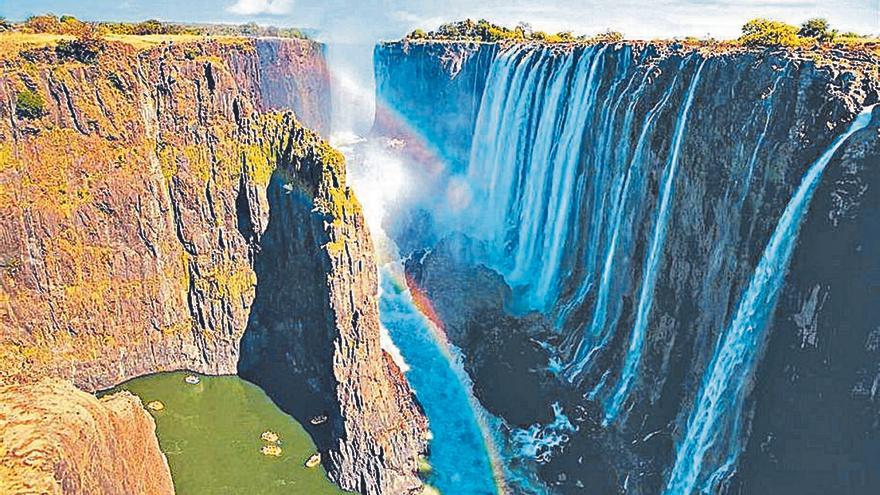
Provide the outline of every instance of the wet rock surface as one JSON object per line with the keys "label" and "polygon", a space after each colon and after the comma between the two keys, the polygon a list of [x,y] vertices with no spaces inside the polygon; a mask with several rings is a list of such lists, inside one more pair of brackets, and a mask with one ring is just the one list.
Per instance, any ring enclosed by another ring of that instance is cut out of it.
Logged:
{"label": "wet rock surface", "polygon": [[[540,379],[540,388],[525,386],[516,398],[496,390],[502,378],[522,377],[531,366],[544,367],[549,358],[568,359],[596,310],[595,290],[569,309],[584,279],[599,283],[583,262],[591,254],[586,233],[568,241],[560,272],[565,274],[552,316],[565,309],[565,323],[557,329],[531,325],[510,306],[519,289],[508,287],[498,273],[478,266],[482,248],[474,242],[457,255],[436,228],[424,234],[421,249],[408,237],[414,251],[406,270],[431,298],[452,341],[463,350],[478,396],[492,412],[506,418],[519,400],[545,411],[557,400],[578,429],[564,446],[537,467],[546,484],[561,493],[662,493],[691,409],[720,336],[729,322],[782,212],[807,169],[862,108],[877,101],[880,84],[863,59],[845,54],[741,50],[715,52],[668,45],[609,45],[598,85],[609,89],[622,75],[613,71],[627,55],[635,61],[627,70],[649,75],[634,117],[638,124],[669,87],[668,111],[660,112],[646,152],[644,199],[628,208],[625,225],[632,233],[615,277],[622,288],[614,300],[620,310],[608,343],[592,355],[589,370],[573,384]],[[875,186],[878,138],[876,115],[872,126],[853,135],[833,156],[806,217],[765,341],[756,350],[760,364],[746,381],[741,428],[732,443],[744,445],[737,470],[716,489],[722,493],[872,493],[880,483],[868,466],[877,456],[875,390],[878,313],[871,308],[877,278],[874,219],[877,215]],[[706,59],[682,144],[671,209],[638,376],[616,422],[603,427],[604,394],[617,379],[629,345],[672,137],[689,82],[702,57]],[[410,107],[445,108],[444,92],[425,93],[424,88],[453,86],[448,73],[440,79],[414,82],[388,77],[388,100],[412,116],[420,114]],[[409,52],[408,66],[422,67],[423,77],[435,77],[443,48],[427,46]],[[439,136],[439,143],[466,141],[473,122],[452,128],[421,120],[420,134]],[[396,232],[412,233],[431,223],[405,203]],[[540,357],[504,353],[537,336],[551,350]],[[571,224],[585,232],[596,218],[589,203],[576,203]],[[720,464],[726,455],[723,438],[709,456]],[[406,55],[402,45],[387,50],[389,61]],[[619,138],[634,143],[638,126]],[[512,258],[516,252],[509,235],[504,247]],[[598,129],[596,113],[583,129]],[[475,95],[452,96],[457,101],[475,101]],[[601,186],[585,180],[586,188]],[[749,176],[750,162],[758,164]]]}

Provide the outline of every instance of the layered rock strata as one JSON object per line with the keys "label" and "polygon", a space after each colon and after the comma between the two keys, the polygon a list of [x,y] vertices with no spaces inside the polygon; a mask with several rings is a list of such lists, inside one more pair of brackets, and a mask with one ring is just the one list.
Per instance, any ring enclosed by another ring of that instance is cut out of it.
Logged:
{"label": "layered rock strata", "polygon": [[34,493],[60,495],[93,494],[121,495],[136,494],[172,495],[174,491],[166,459],[160,450],[155,434],[155,421],[144,409],[139,398],[127,392],[121,392],[99,399],[62,380],[47,379],[33,384],[0,386],[0,494]]}
{"label": "layered rock strata", "polygon": [[[357,201],[346,184],[342,157],[296,119],[321,127],[327,122],[327,77],[320,46],[303,40],[221,40],[166,44],[144,49],[108,42],[96,62],[82,62],[51,48],[36,48],[3,58],[0,84],[0,380],[6,383],[30,383],[47,376],[68,379],[87,391],[103,389],[139,375],[181,368],[214,375],[242,372],[265,387],[290,413],[317,396],[330,419],[321,447],[328,454],[330,475],[344,488],[369,493],[409,493],[422,485],[415,474],[417,454],[423,449],[424,421],[401,374],[390,365],[379,345],[375,272],[369,239]],[[21,112],[21,94],[36,94],[43,103],[36,116]],[[292,299],[273,297],[271,288],[282,282]],[[246,342],[272,342],[270,346],[249,345],[244,356],[239,345],[244,335]],[[267,112],[273,108],[292,108],[298,114]],[[278,315],[278,325],[260,326],[272,315]],[[291,263],[269,256],[287,252]],[[262,367],[258,375],[248,374],[256,362]],[[303,390],[303,396],[285,395],[288,390]]]}

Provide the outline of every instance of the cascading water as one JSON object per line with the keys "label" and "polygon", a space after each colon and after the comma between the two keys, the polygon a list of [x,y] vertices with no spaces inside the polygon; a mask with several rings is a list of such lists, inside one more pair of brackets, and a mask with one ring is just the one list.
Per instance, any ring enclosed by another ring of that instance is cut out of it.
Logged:
{"label": "cascading water", "polygon": [[427,417],[431,434],[429,459],[432,471],[426,474],[427,482],[444,493],[456,493],[464,495],[494,495],[502,492],[503,477],[494,444],[493,432],[476,400],[458,358],[437,329],[415,302],[405,280],[394,242],[385,235],[382,224],[390,203],[411,180],[404,166],[404,159],[382,141],[360,137],[369,126],[364,123],[374,111],[372,81],[363,81],[366,71],[356,63],[370,60],[363,56],[363,45],[331,45],[329,51],[337,93],[334,99],[333,142],[347,157],[349,179],[364,207],[364,214],[375,243],[377,261],[383,265],[379,271],[379,305],[383,347],[400,365]]}
{"label": "cascading water", "polygon": [[[819,158],[809,168],[781,216],[765,248],[748,286],[741,297],[733,320],[720,337],[690,413],[685,434],[678,446],[674,464],[664,493],[668,495],[691,494],[697,490],[712,494],[716,489],[716,484],[731,472],[741,449],[739,434],[740,413],[749,381],[753,374],[766,340],[767,324],[773,312],[796,242],[801,221],[808,210],[813,193],[827,165],[838,149],[850,135],[866,127],[871,121],[873,107],[868,107],[861,112],[845,132],[837,137]],[[714,447],[728,453],[726,459],[717,466],[707,463],[707,455]]]}
{"label": "cascading water", "polygon": [[[595,350],[603,347],[616,324],[619,313],[619,297],[609,300],[616,273],[621,272],[622,261],[615,267],[615,261],[620,255],[618,245],[622,235],[627,235],[621,231],[627,205],[633,199],[630,194],[634,193],[638,195],[635,199],[639,200],[644,192],[645,154],[647,139],[654,127],[655,119],[665,107],[676,85],[677,75],[668,86],[659,102],[652,108],[645,120],[632,156],[626,171],[617,173],[612,188],[615,201],[612,208],[610,220],[607,224],[610,231],[605,233],[605,238],[610,239],[604,253],[604,260],[591,325],[582,336],[575,353],[566,371],[566,378],[570,381],[575,381],[584,370]],[[624,118],[623,135],[628,135],[631,130],[634,110],[641,93],[637,90]],[[597,242],[593,242],[587,250],[591,260],[595,259]],[[618,150],[619,160],[625,162],[628,155],[625,146]],[[604,375],[592,394],[593,398],[605,383],[608,375]],[[613,314],[611,323],[607,325],[607,319],[609,312]],[[584,299],[579,290],[577,305]],[[593,237],[598,238],[600,233],[594,232]],[[630,242],[623,242],[624,246],[629,246]],[[614,305],[609,310],[609,304]]]}
{"label": "cascading water", "polygon": [[474,211],[482,211],[478,224],[471,223],[470,233],[501,248],[492,264],[503,271],[511,284],[530,286],[528,307],[543,309],[554,302],[558,289],[565,246],[572,228],[570,218],[576,199],[572,193],[578,175],[579,151],[583,145],[583,123],[591,119],[598,106],[597,97],[605,47],[590,47],[573,53],[557,53],[550,49],[513,48],[500,54],[491,69],[476,126],[471,158],[467,173],[469,183],[476,186]]}
{"label": "cascading water", "polygon": [[644,268],[643,280],[638,302],[635,320],[631,333],[631,340],[626,352],[622,371],[617,387],[606,407],[604,422],[605,426],[615,419],[629,391],[642,355],[648,318],[653,304],[654,290],[660,256],[662,252],[665,239],[674,183],[680,157],[681,145],[689,113],[705,62],[702,60],[687,90],[684,104],[676,124],[669,161],[667,165],[653,234]]}
{"label": "cascading water", "polygon": [[481,423],[472,396],[462,380],[463,372],[447,348],[448,343],[439,338],[433,324],[420,311],[407,287],[399,264],[389,264],[381,269],[380,319],[404,358],[413,364],[407,372],[407,378],[425,411],[432,434],[430,460],[435,470],[428,481],[443,493],[456,493],[464,495],[487,495],[499,493],[490,455],[493,449],[487,426]]}
{"label": "cascading water", "polygon": [[[675,45],[543,45],[493,46],[491,65],[480,57],[485,83],[479,97],[467,169],[450,166],[446,194],[440,202],[415,201],[416,206],[431,210],[433,233],[418,248],[442,247],[456,237],[443,235],[458,229],[471,238],[464,253],[428,249],[413,265],[414,275],[448,312],[462,279],[437,273],[445,266],[485,265],[499,273],[511,290],[461,306],[478,312],[452,321],[449,335],[461,348],[486,406],[504,416],[507,398],[488,389],[497,383],[496,366],[520,364],[504,344],[525,342],[543,350],[521,361],[543,382],[536,398],[544,409],[506,432],[500,444],[509,467],[530,457],[548,486],[607,488],[642,494],[662,492],[668,480],[667,494],[718,493],[736,469],[749,416],[743,410],[746,392],[762,348],[765,329],[815,183],[845,135],[812,168],[773,234],[773,239],[752,279],[752,295],[732,293],[748,281],[748,270],[762,252],[753,240],[771,235],[774,225],[768,223],[785,207],[792,169],[811,159],[793,132],[807,129],[821,136],[827,122],[803,117],[800,102],[822,92],[815,74],[781,56],[748,54],[738,58]],[[664,440],[675,417],[685,420],[691,414],[671,479],[664,461],[671,453]],[[426,89],[418,86],[419,101],[460,84],[453,74],[432,75]],[[681,388],[692,383],[691,369],[701,369],[711,362],[696,401],[682,403]],[[421,56],[408,73],[434,68]],[[612,454],[606,464],[588,460],[596,452]],[[493,304],[498,304],[513,324],[496,318]],[[780,229],[789,231],[790,240],[778,240]]]}

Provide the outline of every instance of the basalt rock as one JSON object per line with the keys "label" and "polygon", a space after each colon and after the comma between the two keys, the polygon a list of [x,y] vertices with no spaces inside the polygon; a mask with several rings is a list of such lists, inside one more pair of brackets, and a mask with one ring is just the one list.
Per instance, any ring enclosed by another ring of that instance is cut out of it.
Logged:
{"label": "basalt rock", "polygon": [[[498,242],[492,247],[468,248],[471,279],[461,277],[461,257],[451,257],[440,226],[407,244],[417,252],[406,267],[451,326],[450,340],[463,350],[477,392],[505,374],[498,339],[522,341],[520,324],[505,318],[521,318],[522,306],[511,302],[529,291],[544,270],[553,270],[549,304],[543,309],[553,329],[543,342],[553,358],[570,364],[583,340],[591,351],[582,373],[542,386],[538,396],[517,401],[558,401],[578,428],[564,447],[537,467],[546,484],[561,493],[663,493],[714,353],[783,213],[808,168],[843,133],[861,109],[878,101],[877,55],[823,50],[765,50],[661,44],[480,46],[495,60],[474,73],[448,71],[444,53],[475,49],[469,43],[428,42],[387,44],[377,50],[377,76],[385,103],[415,123],[414,135],[431,136],[437,148],[468,141],[467,152],[444,152],[448,156],[488,156],[500,164],[496,175],[478,167],[461,174],[456,161],[448,183],[432,178],[437,191],[419,191],[421,198],[454,197],[434,219],[479,239],[482,232]],[[797,235],[796,248],[764,336],[751,350],[755,365],[736,369],[743,386],[724,413],[733,426],[709,440],[700,479],[710,493],[874,493],[880,481],[869,465],[875,455],[879,312],[872,310],[877,278],[875,231],[878,130],[876,110],[872,124],[851,136],[833,155]],[[643,342],[633,340],[651,251],[659,238],[664,244],[657,250]],[[450,108],[462,102],[482,101],[482,108],[452,126],[423,117],[432,109]],[[569,70],[571,80],[560,88],[585,88],[553,108],[549,85],[553,73]],[[619,412],[608,421],[605,416],[632,353],[638,353]],[[395,232],[413,232],[432,222],[413,213],[426,203],[415,198],[395,218],[419,218]],[[591,337],[602,279],[610,279],[607,317]],[[596,109],[584,112],[573,133],[561,135],[565,116],[593,97]],[[663,229],[656,230],[670,162],[679,161],[667,195],[670,214]],[[493,103],[504,112],[498,128],[479,128],[481,115]],[[504,416],[513,399],[484,395],[489,410]],[[552,237],[562,248],[557,259],[543,241],[554,227],[568,237]],[[513,170],[511,195],[496,194],[506,166]],[[543,156],[542,151],[582,135],[584,143]],[[509,83],[510,99],[501,105],[505,92],[488,93],[492,81]],[[556,202],[567,193],[574,197],[566,216],[559,216]],[[477,206],[449,193],[466,183]],[[618,228],[610,212],[619,197],[626,197]],[[621,234],[612,257],[605,255],[617,230]],[[539,248],[523,254],[521,247],[535,238]],[[638,188],[622,193],[624,180],[635,180]],[[503,213],[501,223],[488,225],[496,208]],[[577,159],[564,169],[560,158],[572,153]],[[418,68],[407,78],[397,77],[402,67]],[[511,267],[524,259],[534,261],[526,270]],[[481,194],[511,202],[479,202]],[[678,147],[674,134],[687,113]],[[475,296],[474,284],[487,287],[488,294]],[[524,188],[537,174],[547,182]],[[509,335],[491,329],[502,320]],[[535,212],[531,231],[522,219]],[[500,54],[508,54],[507,65],[499,67]],[[631,107],[631,126],[622,124]],[[644,128],[642,150],[635,149]],[[556,108],[558,116],[541,113]]]}
{"label": "basalt rock", "polygon": [[7,494],[34,493],[60,495],[92,494],[125,495],[137,493],[161,495],[172,495],[174,490],[166,459],[160,450],[155,434],[155,424],[138,397],[124,391],[99,399],[61,380],[47,379],[33,384],[0,386],[0,492]]}
{"label": "basalt rock", "polygon": [[[327,429],[314,432],[329,459],[329,473],[343,488],[368,493],[407,493],[418,489],[417,456],[424,446],[424,421],[400,372],[390,365],[379,345],[376,274],[371,244],[358,203],[346,184],[343,158],[297,120],[325,127],[328,110],[327,74],[320,46],[305,40],[239,40],[165,44],[146,49],[109,42],[95,64],[64,60],[7,57],[0,76],[0,381],[26,384],[47,376],[67,379],[89,391],[107,388],[138,375],[183,368],[208,374],[242,373],[265,386],[276,401],[303,422],[301,406],[329,415]],[[45,101],[40,117],[28,119],[16,114],[17,95],[29,89]],[[303,390],[304,396],[284,395],[290,390]],[[269,111],[275,108],[292,108],[294,113]]]}

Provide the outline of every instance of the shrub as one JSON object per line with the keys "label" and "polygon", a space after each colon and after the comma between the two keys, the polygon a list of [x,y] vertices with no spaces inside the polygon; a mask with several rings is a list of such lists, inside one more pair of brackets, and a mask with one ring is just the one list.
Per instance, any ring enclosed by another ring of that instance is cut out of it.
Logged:
{"label": "shrub", "polygon": [[44,15],[32,16],[27,19],[24,24],[24,28],[28,31],[35,33],[61,33],[61,23],[59,18],[51,14],[46,14]]}
{"label": "shrub", "polygon": [[133,34],[140,35],[149,35],[166,34],[165,30],[161,22],[155,19],[151,19],[137,24],[133,28]]}
{"label": "shrub", "polygon": [[60,34],[82,35],[93,27],[89,24],[81,21],[72,16],[64,15],[60,19]]}
{"label": "shrub", "polygon": [[615,43],[623,41],[624,37],[622,33],[618,31],[608,30],[606,32],[596,35],[593,39],[598,42],[611,43]]}
{"label": "shrub", "polygon": [[56,47],[56,53],[60,59],[75,60],[87,64],[93,64],[97,62],[100,55],[103,51],[105,47],[104,41],[99,38],[88,36],[84,36],[74,40],[68,41],[64,40],[59,42]]}
{"label": "shrub", "polygon": [[742,35],[738,40],[746,46],[797,46],[801,44],[801,40],[798,36],[798,29],[794,26],[782,22],[759,18],[748,21],[742,28]]}
{"label": "shrub", "polygon": [[406,38],[414,39],[459,40],[493,42],[508,40],[537,40],[547,42],[570,42],[578,39],[569,31],[552,34],[539,31],[533,31],[529,24],[521,23],[513,29],[491,23],[483,18],[477,21],[469,19],[462,21],[447,23],[442,25],[436,30],[427,33],[421,29],[413,30]]}
{"label": "shrub", "polygon": [[831,42],[836,38],[838,34],[837,30],[831,29],[827,20],[823,18],[814,18],[806,21],[802,24],[798,33],[799,36],[807,38],[812,38],[821,42]]}
{"label": "shrub", "polygon": [[32,119],[41,117],[44,113],[44,100],[40,93],[27,89],[18,93],[16,104],[16,114],[19,118]]}

